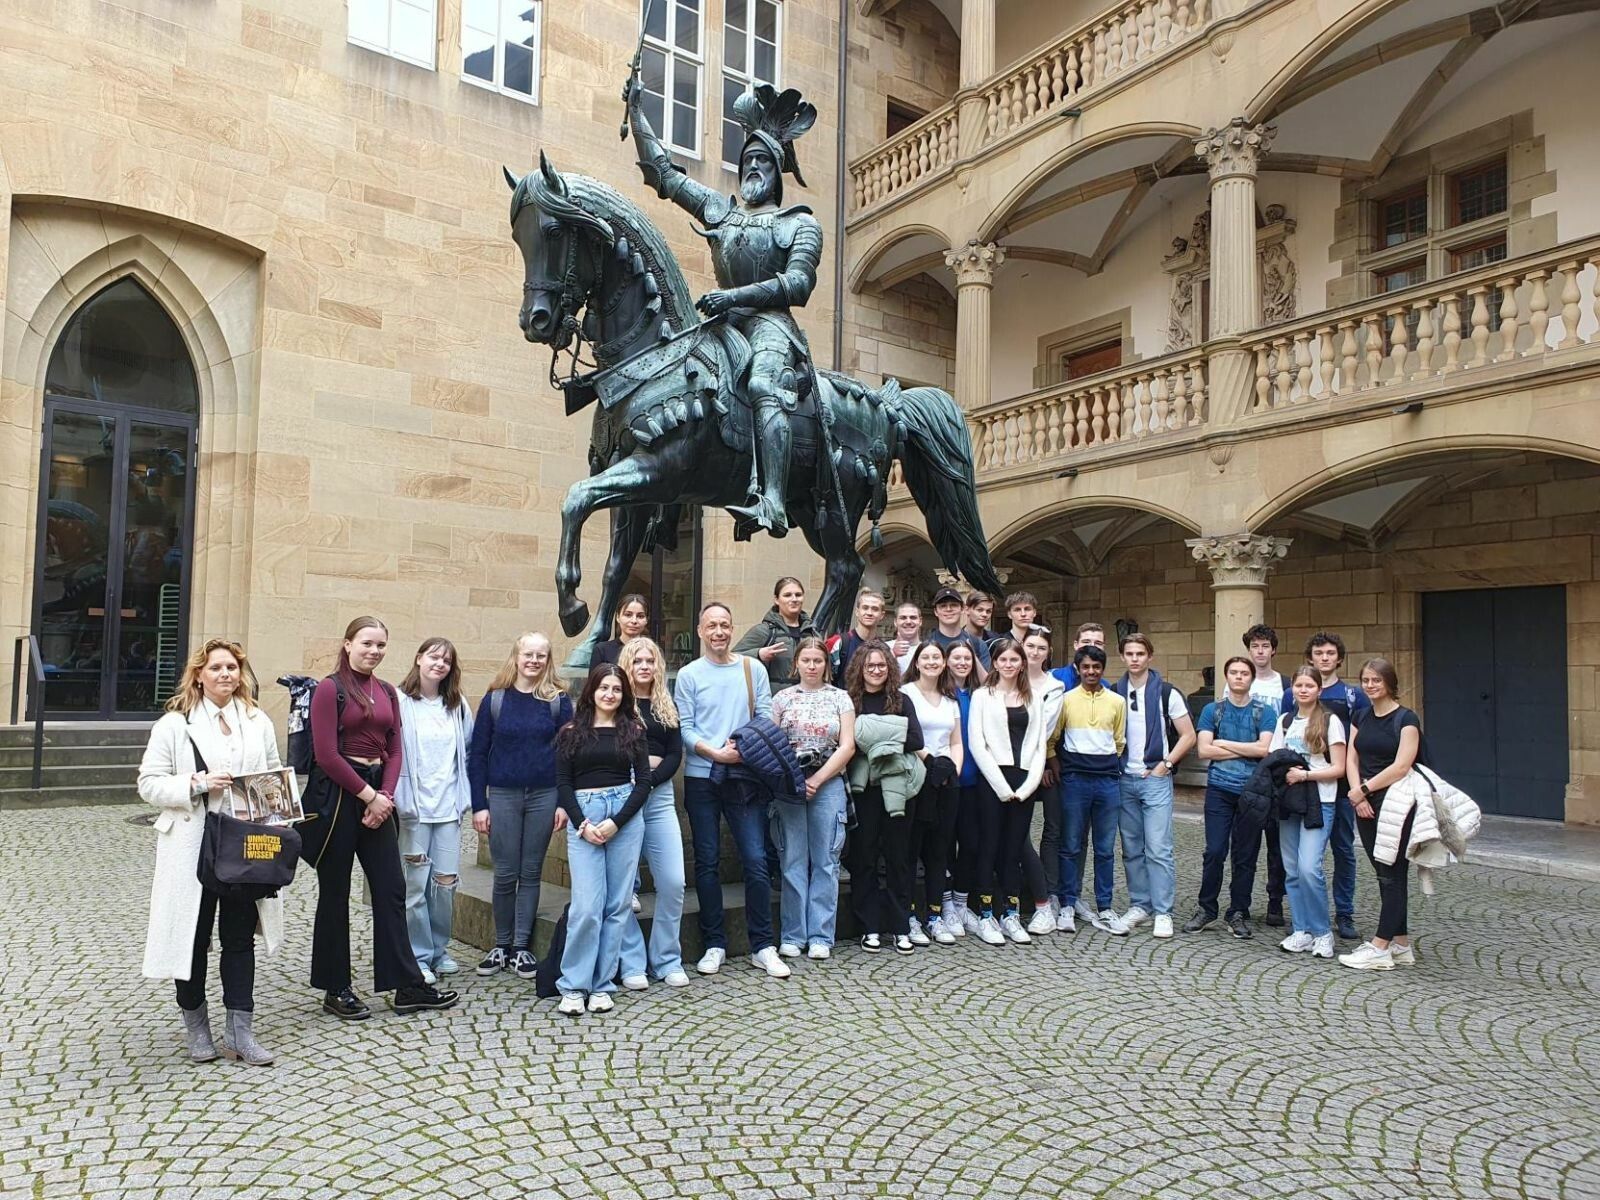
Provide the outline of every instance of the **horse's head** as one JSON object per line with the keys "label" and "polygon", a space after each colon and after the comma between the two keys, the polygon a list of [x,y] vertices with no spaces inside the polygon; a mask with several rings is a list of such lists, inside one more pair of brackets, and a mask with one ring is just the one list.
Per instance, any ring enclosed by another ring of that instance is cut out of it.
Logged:
{"label": "horse's head", "polygon": [[567,183],[541,150],[539,170],[519,179],[503,167],[505,177],[512,190],[511,219],[513,237],[524,258],[525,274],[519,324],[527,340],[565,350],[578,331],[578,316],[599,284],[603,256],[610,251],[615,239],[610,223],[584,209],[572,199]]}

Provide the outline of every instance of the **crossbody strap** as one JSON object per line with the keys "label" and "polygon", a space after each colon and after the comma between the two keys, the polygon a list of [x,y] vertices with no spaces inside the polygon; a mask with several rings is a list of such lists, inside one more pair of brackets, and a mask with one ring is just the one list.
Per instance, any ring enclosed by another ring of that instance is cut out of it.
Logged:
{"label": "crossbody strap", "polygon": [[745,685],[746,685],[749,714],[752,718],[756,715],[756,703],[751,663],[749,656],[741,656]]}

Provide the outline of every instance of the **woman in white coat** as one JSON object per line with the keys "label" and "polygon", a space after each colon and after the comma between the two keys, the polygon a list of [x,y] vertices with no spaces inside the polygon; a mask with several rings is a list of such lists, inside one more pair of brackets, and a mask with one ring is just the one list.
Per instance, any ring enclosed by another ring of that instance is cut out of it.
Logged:
{"label": "woman in white coat", "polygon": [[190,657],[166,713],[153,726],[137,777],[140,797],[161,810],[155,822],[158,840],[143,976],[174,981],[190,1057],[200,1063],[218,1058],[206,1007],[205,980],[212,925],[220,925],[220,970],[227,1020],[221,1053],[258,1066],[274,1059],[253,1037],[254,938],[259,930],[271,955],[282,942],[282,900],[234,901],[203,889],[196,876],[207,812],[222,808],[232,776],[281,767],[274,726],[243,686],[249,663],[240,644],[211,638]]}

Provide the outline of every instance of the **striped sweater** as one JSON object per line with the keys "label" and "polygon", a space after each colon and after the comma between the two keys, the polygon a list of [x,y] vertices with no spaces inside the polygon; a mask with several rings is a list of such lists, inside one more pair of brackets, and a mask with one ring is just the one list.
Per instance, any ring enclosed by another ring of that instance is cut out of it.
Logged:
{"label": "striped sweater", "polygon": [[1060,761],[1063,771],[1114,776],[1121,773],[1121,759],[1125,744],[1127,712],[1126,701],[1118,694],[1103,686],[1091,694],[1080,685],[1067,692],[1063,699],[1058,727],[1061,737]]}

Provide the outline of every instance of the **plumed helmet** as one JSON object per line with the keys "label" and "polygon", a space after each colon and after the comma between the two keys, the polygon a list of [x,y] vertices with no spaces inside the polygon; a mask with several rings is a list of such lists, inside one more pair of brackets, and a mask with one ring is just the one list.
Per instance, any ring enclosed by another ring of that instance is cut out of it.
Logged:
{"label": "plumed helmet", "polygon": [[740,157],[752,141],[759,142],[771,153],[781,173],[791,173],[802,186],[806,186],[795,155],[794,141],[813,126],[818,115],[815,106],[805,101],[797,89],[789,88],[780,93],[769,84],[761,84],[737,98],[734,107],[735,118],[748,133]]}

